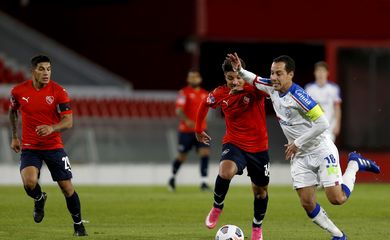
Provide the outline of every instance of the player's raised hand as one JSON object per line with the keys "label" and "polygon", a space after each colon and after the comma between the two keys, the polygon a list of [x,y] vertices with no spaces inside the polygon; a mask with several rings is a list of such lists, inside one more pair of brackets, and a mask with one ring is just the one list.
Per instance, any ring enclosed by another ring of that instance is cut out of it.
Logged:
{"label": "player's raised hand", "polygon": [[236,52],[233,54],[227,54],[227,55],[226,59],[231,61],[232,66],[234,71],[239,71],[241,68],[241,64],[240,59],[237,54]]}
{"label": "player's raised hand", "polygon": [[36,133],[40,136],[45,136],[50,135],[53,131],[54,133],[54,130],[52,126],[48,125],[39,125],[41,126],[37,126],[35,132],[36,130]]}
{"label": "player's raised hand", "polygon": [[18,138],[12,138],[10,148],[11,146],[11,149],[17,153],[21,150],[21,146],[20,142]]}
{"label": "player's raised hand", "polygon": [[287,160],[291,160],[297,152],[298,151],[298,147],[293,143],[289,144],[285,144],[284,146],[286,147],[285,154],[285,159]]}
{"label": "player's raised hand", "polygon": [[203,131],[202,133],[196,133],[196,137],[198,141],[203,143],[207,145],[210,145],[211,138],[207,133]]}

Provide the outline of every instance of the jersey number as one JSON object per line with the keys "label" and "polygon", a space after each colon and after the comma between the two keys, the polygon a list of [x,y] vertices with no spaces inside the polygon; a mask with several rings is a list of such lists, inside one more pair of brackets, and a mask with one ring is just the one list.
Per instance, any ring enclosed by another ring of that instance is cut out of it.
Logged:
{"label": "jersey number", "polygon": [[332,155],[334,154],[331,154],[327,157],[325,157],[325,161],[326,159],[329,165],[331,164],[335,164],[336,162],[336,160],[334,156]]}
{"label": "jersey number", "polygon": [[62,157],[62,161],[64,162],[64,166],[65,170],[71,171],[71,167],[68,156],[64,156],[66,157]]}
{"label": "jersey number", "polygon": [[270,164],[269,163],[265,165],[264,166],[265,171],[264,174],[267,178],[268,177],[270,176]]}

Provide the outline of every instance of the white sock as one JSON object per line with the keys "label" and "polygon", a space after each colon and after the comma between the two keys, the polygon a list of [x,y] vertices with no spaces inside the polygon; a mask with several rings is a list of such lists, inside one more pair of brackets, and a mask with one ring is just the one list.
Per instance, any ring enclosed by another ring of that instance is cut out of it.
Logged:
{"label": "white sock", "polygon": [[355,161],[349,161],[349,162],[342,178],[345,185],[349,188],[350,192],[352,192],[353,191],[356,178],[356,173],[358,172],[359,168],[358,163]]}
{"label": "white sock", "polygon": [[259,221],[255,218],[253,218],[253,223],[257,225],[261,225],[263,221],[264,220]]}
{"label": "white sock", "polygon": [[322,207],[321,208],[317,215],[313,219],[312,217],[312,221],[322,228],[326,230],[332,234],[332,236],[341,237],[343,236],[343,234],[339,228],[330,220],[325,211]]}
{"label": "white sock", "polygon": [[207,185],[208,181],[208,177],[203,177],[205,176],[201,177],[201,183],[206,183]]}

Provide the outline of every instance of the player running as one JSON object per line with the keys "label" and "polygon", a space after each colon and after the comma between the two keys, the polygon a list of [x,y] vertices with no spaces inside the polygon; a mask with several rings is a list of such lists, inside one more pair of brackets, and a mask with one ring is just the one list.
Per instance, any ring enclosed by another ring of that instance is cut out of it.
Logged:
{"label": "player running", "polygon": [[[210,189],[208,183],[208,171],[209,155],[210,153],[208,145],[198,142],[195,136],[195,124],[197,111],[202,100],[207,97],[208,92],[200,87],[202,80],[199,72],[194,70],[188,71],[187,80],[188,86],[180,90],[176,102],[176,111],[180,121],[179,125],[178,144],[178,154],[172,164],[172,175],[168,183],[170,190],[175,191],[176,189],[176,176],[183,162],[187,159],[188,153],[194,146],[200,158],[200,163],[201,183],[200,188],[204,191]],[[202,130],[206,129],[206,119],[201,123]]]}
{"label": "player running", "polygon": [[[44,208],[47,197],[46,193],[41,191],[41,188],[38,182],[43,161],[45,162],[51,174],[53,181],[56,181],[64,194],[68,209],[74,222],[74,236],[87,236],[81,217],[81,209],[79,197],[74,188],[71,181],[72,175],[71,168],[68,157],[64,150],[60,132],[67,129],[71,128],[73,123],[72,116],[72,111],[70,107],[70,100],[65,89],[58,84],[51,80],[51,60],[46,56],[39,55],[32,58],[31,62],[32,74],[32,80],[28,80],[14,87],[11,91],[11,102],[9,116],[12,128],[12,138],[11,147],[17,154],[21,149],[20,171],[24,187],[27,195],[34,199],[34,209],[33,218],[36,223],[40,223],[44,217]],[[18,110],[22,115],[22,143],[20,143],[17,130],[18,122]]]}
{"label": "player running", "polygon": [[340,90],[338,85],[329,81],[328,80],[328,66],[326,62],[321,61],[314,64],[314,70],[315,82],[306,85],[305,89],[308,94],[320,105],[324,112],[325,116],[330,124],[330,128],[326,131],[330,134],[332,141],[335,141],[340,132],[341,122],[341,103]]}
{"label": "player running", "polygon": [[331,221],[324,210],[316,201],[316,186],[321,183],[324,187],[326,195],[330,203],[337,205],[345,204],[354,188],[357,171],[367,171],[380,174],[380,169],[375,162],[364,158],[359,154],[355,152],[350,153],[348,159],[348,165],[343,175],[340,168],[338,150],[329,136],[325,131],[329,128],[329,124],[320,106],[298,85],[292,81],[295,69],[295,63],[291,57],[285,55],[275,58],[271,66],[271,79],[261,78],[246,70],[236,54],[228,54],[227,58],[231,61],[236,71],[249,83],[269,95],[281,127],[288,141],[285,152],[286,159],[291,161],[291,172],[294,188],[297,192],[303,207],[312,221],[333,235],[332,240],[344,240],[348,237]]}
{"label": "player running", "polygon": [[266,120],[264,104],[264,100],[266,95],[251,85],[244,82],[237,72],[234,73],[230,60],[225,60],[222,66],[226,82],[226,84],[218,87],[208,95],[210,96],[201,103],[198,113],[196,124],[196,135],[198,140],[208,145],[211,139],[203,130],[202,124],[210,107],[215,109],[216,107],[220,106],[225,116],[226,128],[226,133],[223,139],[223,144],[221,158],[219,168],[219,173],[216,179],[214,193],[214,204],[205,221],[207,227],[211,229],[215,227],[224,206],[224,200],[229,188],[230,182],[234,176],[243,174],[243,170],[247,167],[248,175],[251,179],[254,196],[254,218],[252,224],[252,240],[262,240],[262,223],[266,212],[268,200],[268,194],[267,189],[269,181],[269,171],[268,138],[266,128]]}

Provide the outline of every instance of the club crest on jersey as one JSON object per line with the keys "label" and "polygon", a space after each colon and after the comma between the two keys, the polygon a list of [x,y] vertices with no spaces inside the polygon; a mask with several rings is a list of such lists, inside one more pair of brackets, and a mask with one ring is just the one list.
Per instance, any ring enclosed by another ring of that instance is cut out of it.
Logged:
{"label": "club crest on jersey", "polygon": [[243,99],[244,104],[249,104],[250,100],[250,98],[246,96],[244,96]]}
{"label": "club crest on jersey", "polygon": [[212,104],[215,103],[215,97],[210,93],[207,98],[207,102],[208,104]]}
{"label": "club crest on jersey", "polygon": [[290,109],[288,108],[285,109],[285,114],[287,118],[290,118],[292,113]]}
{"label": "club crest on jersey", "polygon": [[46,101],[49,105],[53,103],[54,101],[54,97],[52,96],[46,96]]}

